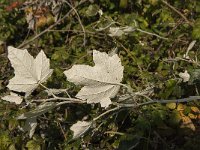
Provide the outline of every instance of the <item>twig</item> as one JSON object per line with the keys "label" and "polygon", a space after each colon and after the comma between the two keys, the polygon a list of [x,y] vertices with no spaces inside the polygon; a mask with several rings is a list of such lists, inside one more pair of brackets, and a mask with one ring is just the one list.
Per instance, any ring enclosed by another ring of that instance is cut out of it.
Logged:
{"label": "twig", "polygon": [[178,14],[191,26],[193,26],[193,25],[183,14],[174,7],[165,1],[163,0],[160,1],[167,6]]}
{"label": "twig", "polygon": [[[63,17],[53,24],[46,29],[41,32],[29,40],[19,45],[17,48],[21,48],[30,43],[41,36],[45,33],[49,31],[51,29],[56,26],[68,17],[72,11],[75,11],[72,9],[70,9],[67,14],[63,16]],[[75,6],[74,9],[79,6],[81,4],[85,2],[86,1],[83,1],[79,3],[79,5]]]}
{"label": "twig", "polygon": [[125,135],[125,133],[112,131],[107,131],[103,133],[106,134],[112,134],[121,135],[121,136]]}
{"label": "twig", "polygon": [[113,111],[114,111],[118,110],[122,107],[119,106],[115,107],[111,109],[106,111],[95,118],[92,120],[95,121],[99,119],[104,116]]}
{"label": "twig", "polygon": [[69,10],[67,14],[62,18],[50,26],[49,27],[38,34],[31,39],[19,45],[17,48],[21,48],[30,43],[41,36],[45,33],[49,31],[48,30],[52,29],[54,27],[64,20],[66,18],[67,18],[72,11],[72,10],[73,9]]}
{"label": "twig", "polygon": [[40,85],[48,91],[50,91],[48,92],[52,94],[51,95],[55,98],[57,98],[57,96],[48,88],[42,84],[40,82],[39,86]]}
{"label": "twig", "polygon": [[57,97],[53,98],[43,99],[33,100],[33,102],[43,102],[54,101],[58,100],[67,101],[73,103],[73,102],[77,103],[77,102],[81,103],[85,101],[79,99],[73,98],[68,98],[60,97]]}
{"label": "twig", "polygon": [[60,128],[65,140],[67,140],[66,134],[65,133],[59,121],[58,124]]}
{"label": "twig", "polygon": [[85,29],[83,25],[79,15],[76,9],[75,9],[76,8],[72,6],[68,1],[64,0],[65,3],[70,7],[71,7],[72,10],[73,8],[73,10],[77,16],[78,20],[80,24],[84,34],[82,35],[84,35],[84,39],[83,43],[84,47],[86,43],[86,36]]}
{"label": "twig", "polygon": [[131,59],[136,63],[138,67],[140,72],[142,72],[142,68],[141,67],[137,62],[135,56],[132,55],[129,49],[125,47],[122,43],[115,39],[115,42],[119,44],[127,53],[129,56],[130,54]]}
{"label": "twig", "polygon": [[113,103],[116,105],[122,107],[128,107],[135,108],[140,107],[146,105],[154,104],[157,103],[161,104],[174,103],[179,103],[188,102],[196,100],[200,100],[200,96],[189,96],[191,97],[181,99],[169,100],[154,100],[145,102],[138,104],[125,104]]}
{"label": "twig", "polygon": [[194,64],[200,67],[200,64],[197,62],[193,60],[185,58],[177,57],[173,59],[168,59],[163,61],[184,61],[189,63]]}
{"label": "twig", "polygon": [[167,40],[168,38],[163,37],[157,34],[146,31],[143,30],[139,28],[136,28],[137,31],[147,34],[154,36],[155,36],[162,39]]}
{"label": "twig", "polygon": [[[83,33],[83,31],[81,30],[48,30],[48,32],[72,32]],[[94,32],[85,30],[85,33],[94,35],[98,34],[104,36],[102,35],[106,35],[105,34],[98,32]]]}
{"label": "twig", "polygon": [[60,102],[56,104],[56,106],[60,106],[64,104],[70,104],[75,103],[79,103],[83,104],[87,102],[85,101],[63,101],[65,102]]}

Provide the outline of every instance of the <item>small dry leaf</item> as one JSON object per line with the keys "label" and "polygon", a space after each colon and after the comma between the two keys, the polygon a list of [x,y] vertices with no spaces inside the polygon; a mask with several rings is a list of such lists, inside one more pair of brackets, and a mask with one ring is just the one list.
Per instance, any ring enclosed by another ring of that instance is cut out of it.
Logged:
{"label": "small dry leaf", "polygon": [[88,131],[88,130],[91,126],[92,122],[82,121],[78,121],[77,123],[73,124],[70,128],[71,131],[72,129],[73,133],[73,139],[77,138],[81,136],[87,131]]}
{"label": "small dry leaf", "polygon": [[176,108],[176,103],[169,103],[165,105],[170,109],[172,109],[172,110]]}
{"label": "small dry leaf", "polygon": [[8,49],[8,57],[11,63],[11,64],[15,71],[15,75],[10,81],[9,79],[9,84],[6,86],[11,90],[21,92],[25,92],[27,97],[34,89],[36,89],[39,84],[45,82],[51,75],[53,71],[53,70],[49,68],[50,66],[49,60],[46,56],[43,51],[40,52],[35,59],[29,54],[27,50],[22,50],[9,46]]}
{"label": "small dry leaf", "polygon": [[119,90],[120,86],[121,85],[119,85],[122,80],[123,76],[123,71],[124,67],[121,64],[120,58],[119,58],[117,54],[110,56],[108,54],[94,50],[93,53],[93,59],[95,64],[96,65],[92,67],[87,65],[75,65],[70,69],[64,72],[64,73],[69,81],[74,83],[77,85],[84,85],[84,87],[80,90],[76,96],[78,98],[85,100],[87,100],[87,103],[100,103],[102,107],[108,107],[111,103],[110,97],[111,98],[115,97]]}
{"label": "small dry leaf", "polygon": [[192,108],[191,106],[191,110],[195,113],[200,113],[200,110],[196,107],[193,106]]}
{"label": "small dry leaf", "polygon": [[13,102],[17,104],[21,104],[22,100],[23,101],[22,97],[19,96],[19,95],[12,92],[11,91],[10,95],[7,95],[1,98],[1,99],[9,102]]}
{"label": "small dry leaf", "polygon": [[191,113],[189,113],[188,116],[190,119],[197,119],[197,115],[195,115]]}
{"label": "small dry leaf", "polygon": [[187,71],[186,69],[185,72],[181,73],[179,73],[179,78],[180,76],[183,80],[183,82],[185,82],[189,81],[190,77],[190,75]]}
{"label": "small dry leaf", "polygon": [[185,108],[186,107],[182,104],[178,104],[177,109],[177,111],[183,111]]}
{"label": "small dry leaf", "polygon": [[182,123],[181,127],[184,128],[189,128],[194,131],[196,130],[196,129],[192,121],[189,117],[184,115],[183,117],[182,115]]}

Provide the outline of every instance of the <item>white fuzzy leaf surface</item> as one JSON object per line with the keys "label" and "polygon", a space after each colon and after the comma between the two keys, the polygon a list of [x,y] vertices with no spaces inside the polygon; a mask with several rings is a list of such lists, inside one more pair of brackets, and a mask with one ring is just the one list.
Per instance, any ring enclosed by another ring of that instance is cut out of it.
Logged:
{"label": "white fuzzy leaf surface", "polygon": [[94,50],[93,53],[93,60],[95,64],[95,66],[81,65],[75,65],[70,69],[64,72],[68,80],[69,81],[74,83],[77,85],[83,85],[84,87],[80,90],[76,96],[78,98],[85,100],[87,100],[87,103],[100,103],[102,107],[108,107],[111,103],[110,97],[111,98],[115,97],[119,90],[120,86],[121,85],[119,85],[122,80],[123,76],[123,71],[124,67],[121,64],[120,58],[119,58],[117,54],[112,55],[114,56],[109,56],[108,54]]}
{"label": "white fuzzy leaf surface", "polygon": [[22,100],[23,101],[22,97],[21,97],[18,95],[12,92],[11,91],[10,95],[7,95],[1,98],[1,99],[9,102],[13,102],[17,104],[21,104]]}
{"label": "white fuzzy leaf surface", "polygon": [[71,131],[72,129],[73,133],[73,139],[77,138],[83,135],[90,127],[92,123],[91,122],[83,121],[78,121],[77,123],[73,124],[70,128]]}
{"label": "white fuzzy leaf surface", "polygon": [[53,71],[50,67],[49,59],[46,56],[43,51],[40,51],[40,52],[35,59],[30,55],[26,49],[25,50],[21,50],[10,46],[8,48],[8,57],[11,63],[11,64],[15,71],[15,76],[10,80],[8,85],[6,86],[11,90],[21,92],[25,92],[27,96],[35,89],[36,89],[39,84],[45,82],[51,75]]}

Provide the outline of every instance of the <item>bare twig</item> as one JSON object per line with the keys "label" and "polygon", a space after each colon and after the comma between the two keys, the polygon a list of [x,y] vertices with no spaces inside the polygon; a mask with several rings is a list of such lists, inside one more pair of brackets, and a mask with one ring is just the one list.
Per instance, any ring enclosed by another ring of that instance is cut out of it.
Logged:
{"label": "bare twig", "polygon": [[40,85],[48,91],[49,91],[50,94],[55,98],[57,98],[57,96],[48,88],[44,85],[40,83],[39,85]]}
{"label": "bare twig", "polygon": [[47,30],[49,30],[56,26],[66,18],[70,15],[69,14],[74,10],[70,9],[72,10],[69,10],[67,14],[59,20],[50,26],[46,29],[41,32],[32,38],[33,39],[28,40],[25,42],[19,45],[17,48],[21,48],[30,43],[41,36],[47,32],[49,31]]}
{"label": "bare twig", "polygon": [[41,32],[29,40],[28,40],[25,42],[19,45],[17,48],[21,48],[30,43],[41,36],[47,32],[51,29],[58,25],[60,23],[67,18],[70,14],[70,13],[74,11],[74,9],[79,6],[81,4],[85,2],[86,1],[83,1],[79,3],[79,5],[78,5],[72,8],[75,8],[73,9],[70,9],[68,12],[68,13],[63,16],[63,17],[53,24],[46,29]]}
{"label": "bare twig", "polygon": [[84,35],[84,39],[83,43],[84,47],[86,43],[86,36],[85,29],[83,25],[79,15],[76,9],[74,9],[76,8],[72,6],[68,1],[64,0],[65,3],[70,7],[71,7],[71,8],[75,13],[76,14],[80,25],[82,29],[84,34],[82,35]]}
{"label": "bare twig", "polygon": [[200,64],[197,62],[191,59],[184,58],[178,57],[177,57],[173,59],[167,59],[163,61],[170,61],[168,62],[173,61],[184,61],[189,63],[194,64],[198,66],[200,66]]}
{"label": "bare twig", "polygon": [[95,118],[92,120],[95,121],[106,115],[111,112],[118,110],[122,107],[118,106],[116,107],[115,107],[106,111]]}
{"label": "bare twig", "polygon": [[66,134],[65,133],[59,121],[58,124],[60,128],[65,140],[67,140]]}
{"label": "bare twig", "polygon": [[122,107],[126,107],[135,108],[140,107],[145,105],[156,104],[156,103],[161,104],[173,103],[177,103],[190,102],[196,100],[200,100],[200,96],[191,96],[187,98],[178,99],[170,100],[154,100],[145,102],[138,104],[125,104],[113,103],[116,105]]}
{"label": "bare twig", "polygon": [[167,40],[168,38],[163,37],[157,34],[146,31],[143,30],[139,28],[136,28],[137,31],[147,34],[158,37],[158,38],[162,39]]}
{"label": "bare twig", "polygon": [[166,0],[162,0],[160,1],[174,11],[179,15],[191,26],[193,26],[193,23],[192,23],[179,11],[174,7],[165,1]]}

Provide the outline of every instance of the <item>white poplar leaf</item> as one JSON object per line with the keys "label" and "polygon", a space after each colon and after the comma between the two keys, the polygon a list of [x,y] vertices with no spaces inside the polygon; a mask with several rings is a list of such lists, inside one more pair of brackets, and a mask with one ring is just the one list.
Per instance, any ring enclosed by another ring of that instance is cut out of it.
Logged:
{"label": "white poplar leaf", "polygon": [[123,71],[124,67],[121,64],[120,58],[119,58],[117,54],[112,55],[114,56],[109,56],[108,54],[94,50],[93,53],[93,58],[95,65],[96,66],[80,65],[75,65],[70,69],[64,72],[64,73],[69,81],[74,83],[77,85],[83,85],[84,87],[80,90],[76,96],[78,98],[85,100],[87,100],[87,103],[100,103],[102,107],[108,107],[111,103],[110,97],[111,98],[115,97],[119,90],[120,86],[121,85],[119,85],[122,80],[123,76]]}
{"label": "white poplar leaf", "polygon": [[26,119],[25,125],[22,127],[22,129],[24,132],[28,132],[29,133],[29,137],[32,138],[33,135],[37,126],[37,120],[35,116],[34,118],[30,118]]}
{"label": "white poplar leaf", "polygon": [[189,81],[190,77],[190,75],[187,71],[186,69],[185,72],[181,73],[183,72],[179,73],[179,78],[180,76],[183,80],[183,82],[185,82]]}
{"label": "white poplar leaf", "polygon": [[91,126],[92,122],[82,121],[78,121],[77,123],[73,124],[70,128],[71,131],[72,129],[73,133],[73,139],[78,138],[84,134],[84,133],[88,131],[88,130]]}
{"label": "white poplar leaf", "polygon": [[7,95],[1,98],[1,99],[9,102],[13,102],[17,104],[21,104],[22,100],[23,101],[22,97],[19,96],[19,95],[12,92],[11,91],[10,95]]}
{"label": "white poplar leaf", "polygon": [[21,50],[10,46],[8,48],[8,57],[11,63],[11,64],[15,71],[15,76],[10,80],[8,85],[6,86],[11,90],[21,92],[25,92],[27,97],[29,95],[30,95],[33,90],[36,89],[39,84],[45,82],[51,75],[53,71],[53,69],[50,69],[50,65],[49,60],[46,56],[43,51],[40,51],[40,52],[35,59],[30,55],[26,49],[25,50]]}

